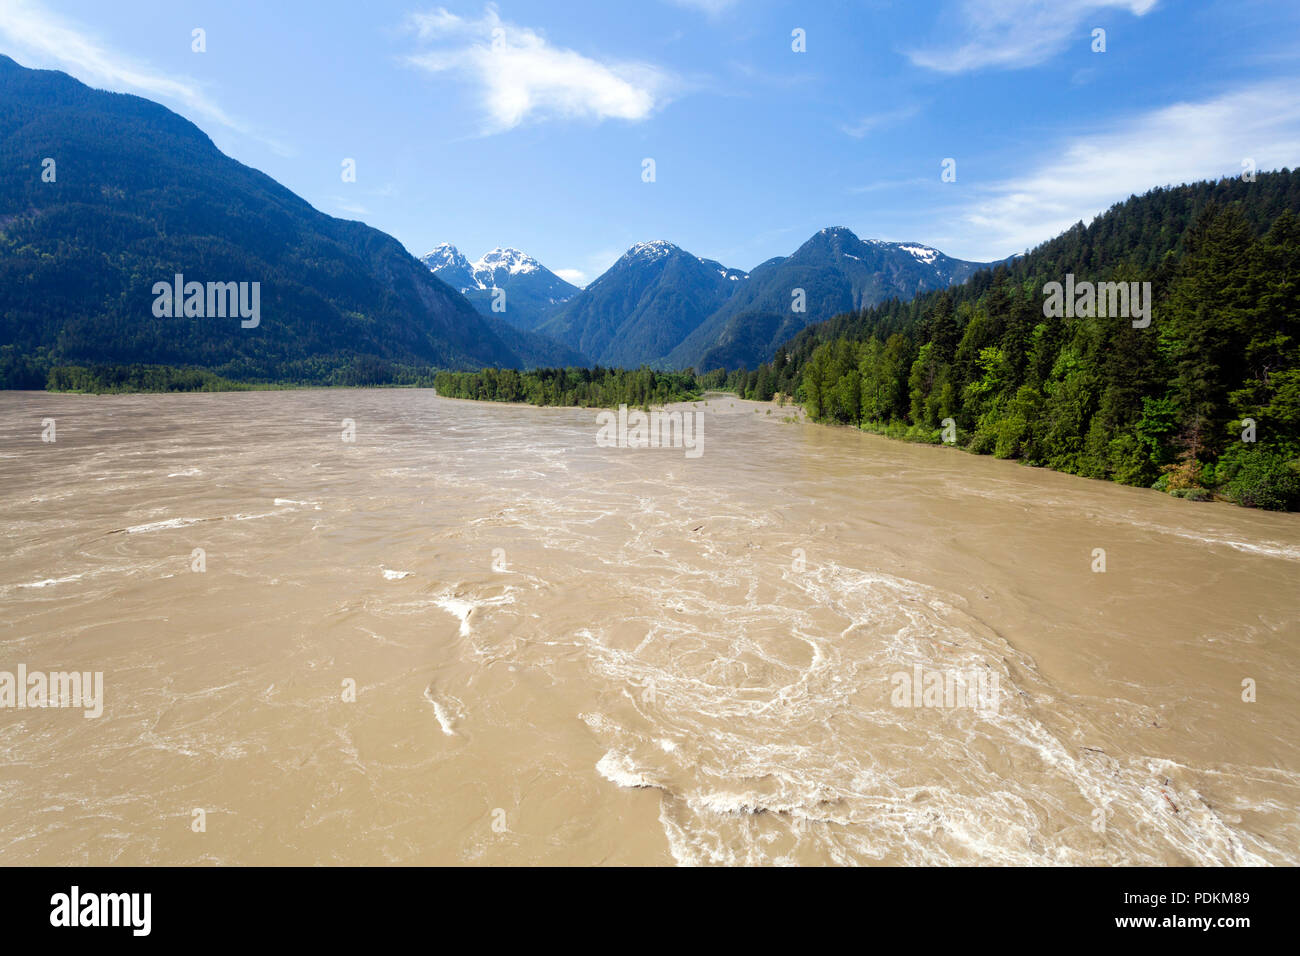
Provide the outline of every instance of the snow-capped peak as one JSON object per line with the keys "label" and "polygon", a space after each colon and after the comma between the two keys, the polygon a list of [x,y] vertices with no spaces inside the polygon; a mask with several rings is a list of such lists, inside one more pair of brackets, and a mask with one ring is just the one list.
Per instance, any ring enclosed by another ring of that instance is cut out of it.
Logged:
{"label": "snow-capped peak", "polygon": [[525,274],[537,271],[541,266],[538,261],[516,249],[497,247],[488,252],[480,259],[473,264],[473,269],[476,275],[482,271],[493,273],[498,269],[505,269],[510,275]]}
{"label": "snow-capped peak", "polygon": [[436,270],[449,267],[457,267],[469,270],[470,266],[468,261],[465,257],[455,246],[448,243],[440,243],[428,253],[419,259],[431,269]]}
{"label": "snow-capped peak", "polygon": [[427,267],[466,292],[475,289],[481,290],[496,289],[508,277],[533,273],[544,269],[537,260],[516,249],[499,247],[493,249],[472,263],[454,246],[448,243],[441,243],[420,259]]}
{"label": "snow-capped peak", "polygon": [[647,261],[653,261],[668,255],[677,249],[675,245],[665,240],[656,240],[648,242],[640,242],[631,247],[625,255],[625,258],[635,258]]}

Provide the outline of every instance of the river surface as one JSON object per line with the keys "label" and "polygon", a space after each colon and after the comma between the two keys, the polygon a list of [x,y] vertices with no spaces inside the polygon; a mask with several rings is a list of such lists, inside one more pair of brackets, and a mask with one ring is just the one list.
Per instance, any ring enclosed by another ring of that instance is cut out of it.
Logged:
{"label": "river surface", "polygon": [[[193,395],[85,396],[0,392],[0,670],[103,672],[102,716],[71,707],[0,707],[0,862],[7,864],[1300,864],[1300,517],[1191,501],[791,419],[789,410],[717,396],[686,409],[703,413],[704,449],[598,447],[596,411],[455,402],[422,390],[324,390]],[[980,686],[979,698],[899,699],[937,673],[950,689]]]}

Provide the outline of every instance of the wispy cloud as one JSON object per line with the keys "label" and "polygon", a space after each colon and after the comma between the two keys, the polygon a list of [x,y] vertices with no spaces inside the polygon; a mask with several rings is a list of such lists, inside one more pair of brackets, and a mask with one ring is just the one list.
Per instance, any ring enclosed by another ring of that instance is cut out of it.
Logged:
{"label": "wispy cloud", "polygon": [[118,91],[128,91],[181,104],[193,114],[241,133],[259,138],[278,152],[287,152],[283,146],[258,136],[247,126],[224,111],[192,80],[164,75],[100,44],[75,25],[50,12],[35,0],[4,0],[0,5],[0,35],[20,50],[35,57],[39,65],[58,65],[76,77],[90,84]]}
{"label": "wispy cloud", "polygon": [[1079,221],[1087,222],[1116,202],[1156,187],[1240,174],[1247,158],[1260,170],[1300,166],[1300,99],[1294,96],[1297,80],[1266,82],[1200,102],[1173,104],[1102,129],[1083,132],[1050,151],[1052,158],[1020,178],[1006,180],[977,191],[974,202],[957,210],[958,231],[943,239],[945,251],[974,258],[994,258],[1033,247]]}
{"label": "wispy cloud", "polygon": [[947,40],[926,48],[910,50],[905,53],[915,65],[945,73],[957,73],[986,68],[1012,69],[1034,66],[1061,52],[1073,37],[1077,38],[1088,17],[1112,9],[1125,10],[1136,16],[1144,15],[1156,6],[1157,0],[953,0],[940,15],[941,28],[948,34]]}
{"label": "wispy cloud", "polygon": [[743,85],[728,84],[724,86],[712,81],[704,84],[717,92],[732,96],[739,95],[749,97],[765,95],[766,90],[791,90],[808,86],[818,81],[818,76],[812,72],[789,72],[761,69],[751,64],[737,60],[730,60],[725,65],[734,80],[742,81]]}
{"label": "wispy cloud", "polygon": [[409,63],[430,71],[455,73],[478,87],[485,116],[485,132],[506,131],[528,121],[571,119],[641,121],[666,104],[678,83],[666,70],[648,64],[597,59],[552,44],[539,31],[502,21],[494,5],[489,5],[480,19],[463,18],[440,8],[430,13],[412,15],[409,26],[421,40],[437,44],[439,48],[407,57]]}
{"label": "wispy cloud", "polygon": [[366,207],[340,196],[330,196],[330,200],[337,209],[350,215],[357,216],[369,216],[370,210]]}
{"label": "wispy cloud", "polygon": [[916,116],[920,110],[919,106],[912,105],[903,107],[897,109],[864,116],[851,123],[841,124],[840,129],[846,134],[854,138],[861,139],[869,133]]}

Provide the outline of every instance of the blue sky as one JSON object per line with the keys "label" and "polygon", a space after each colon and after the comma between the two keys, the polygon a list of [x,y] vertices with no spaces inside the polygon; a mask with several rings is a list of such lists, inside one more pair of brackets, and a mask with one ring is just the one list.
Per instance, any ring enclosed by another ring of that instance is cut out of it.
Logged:
{"label": "blue sky", "polygon": [[[497,245],[519,247],[578,284],[592,280],[634,242],[660,238],[742,270],[791,251],[823,225],[846,225],[865,238],[920,241],[957,257],[986,260],[1022,251],[1129,195],[1157,185],[1240,173],[1247,157],[1261,169],[1300,165],[1300,3],[1155,0],[829,0],[791,4],[764,0],[637,0],[633,2],[344,2],[116,0],[1,0],[0,49],[25,65],[62,69],[92,85],[154,98],[194,121],[229,155],[263,170],[329,214],[362,220],[397,237],[417,256],[445,240],[473,258]],[[343,159],[356,160],[356,182],[341,181]],[[956,160],[956,182],[940,181],[946,158]],[[206,53],[192,51],[194,28],[206,31]],[[1104,28],[1106,52],[1093,52],[1093,29]],[[655,182],[642,181],[645,158],[655,160]],[[805,31],[806,52],[792,50],[795,29]]]}

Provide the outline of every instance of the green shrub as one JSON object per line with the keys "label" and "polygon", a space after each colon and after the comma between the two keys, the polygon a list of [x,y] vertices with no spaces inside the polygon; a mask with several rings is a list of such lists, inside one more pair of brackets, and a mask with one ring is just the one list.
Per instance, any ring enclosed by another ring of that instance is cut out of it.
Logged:
{"label": "green shrub", "polygon": [[1234,449],[1226,453],[1218,469],[1219,478],[1224,479],[1224,491],[1231,500],[1244,506],[1272,510],[1293,510],[1300,506],[1300,474],[1297,470],[1297,462],[1289,460],[1290,456],[1281,449],[1260,446],[1242,450]]}

